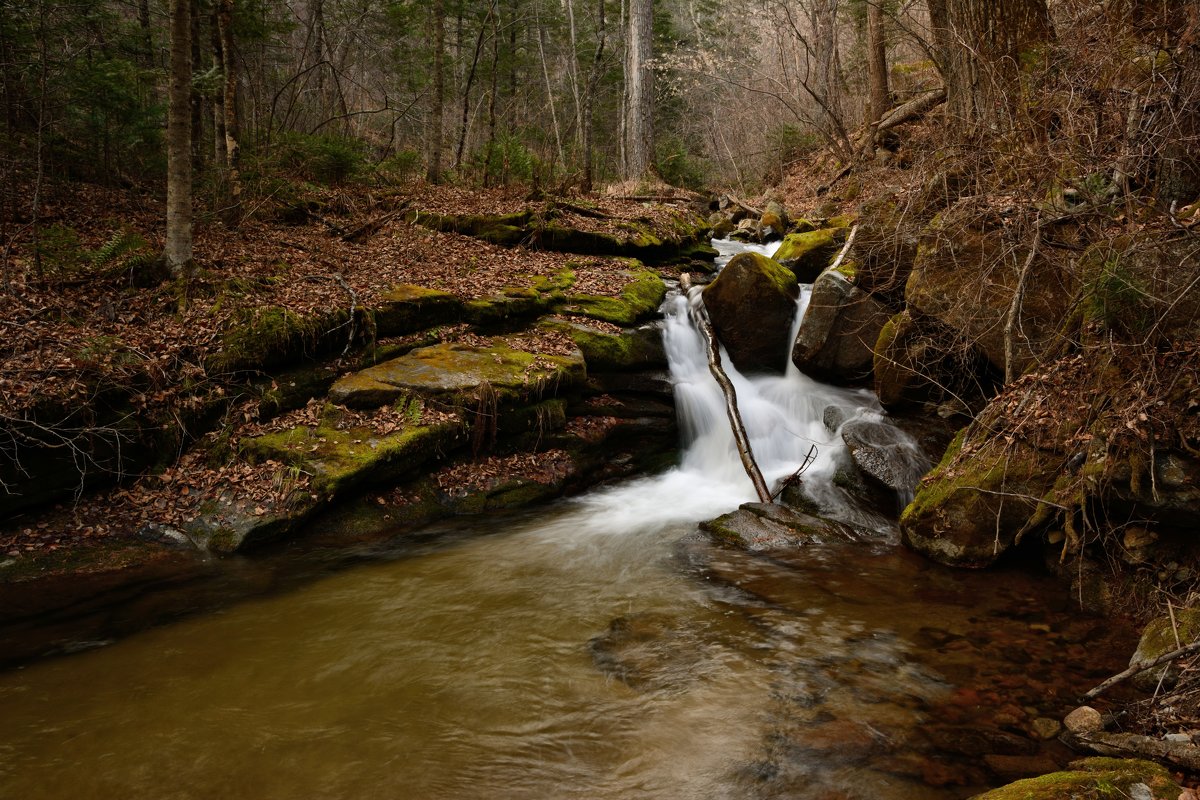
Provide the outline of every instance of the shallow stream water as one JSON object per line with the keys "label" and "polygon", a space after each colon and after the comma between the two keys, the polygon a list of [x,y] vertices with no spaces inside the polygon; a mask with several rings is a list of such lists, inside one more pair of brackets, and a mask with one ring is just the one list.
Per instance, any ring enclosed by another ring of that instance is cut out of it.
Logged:
{"label": "shallow stream water", "polygon": [[410,535],[357,552],[354,561],[301,548],[271,556],[270,572],[304,574],[278,588],[79,652],[0,673],[0,797],[5,798],[808,798],[960,798],[998,781],[1022,759],[1052,765],[1070,755],[1031,734],[1037,717],[1061,717],[1078,693],[1119,669],[1129,632],[1077,616],[1059,585],[1017,570],[973,573],[942,570],[902,550],[887,520],[846,503],[832,482],[847,453],[821,420],[830,404],[852,416],[881,415],[870,393],[825,387],[792,370],[780,378],[734,378],[755,449],[769,481],[791,474],[815,443],[820,455],[805,473],[806,488],[831,511],[872,534],[870,543],[820,545],[768,558],[713,546],[697,534],[695,525],[754,497],[731,447],[724,412],[681,296],[668,301],[666,335],[686,444],[679,468],[525,513],[462,520],[430,530],[417,546]]}

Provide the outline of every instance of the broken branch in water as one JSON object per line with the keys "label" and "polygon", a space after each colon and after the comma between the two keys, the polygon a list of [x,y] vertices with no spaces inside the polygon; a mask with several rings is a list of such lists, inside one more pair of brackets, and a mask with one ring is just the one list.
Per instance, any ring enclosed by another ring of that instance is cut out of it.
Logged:
{"label": "broken branch in water", "polygon": [[1083,695],[1085,699],[1092,699],[1113,686],[1127,679],[1144,671],[1192,653],[1200,651],[1200,640],[1155,658],[1138,661],[1125,670],[1107,679]]}
{"label": "broken branch in water", "polygon": [[[710,371],[721,388],[726,400],[726,409],[738,452],[746,472],[753,484],[760,502],[768,504],[773,503],[773,498],[754,458],[744,424],[737,405],[736,390],[722,366],[718,341],[704,306],[693,307],[689,305],[690,312],[706,341]],[[685,295],[692,286],[690,273],[684,271],[680,277],[680,286]]]}

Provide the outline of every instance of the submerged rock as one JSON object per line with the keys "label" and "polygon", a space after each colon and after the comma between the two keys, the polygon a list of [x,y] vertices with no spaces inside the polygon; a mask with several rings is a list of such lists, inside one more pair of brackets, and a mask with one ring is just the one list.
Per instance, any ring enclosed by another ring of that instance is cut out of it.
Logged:
{"label": "submerged rock", "polygon": [[743,372],[764,372],[781,374],[784,370],[790,344],[789,340],[799,289],[794,276],[775,262],[757,253],[741,253],[733,258],[714,281],[703,289],[702,296],[714,329],[737,369]]}

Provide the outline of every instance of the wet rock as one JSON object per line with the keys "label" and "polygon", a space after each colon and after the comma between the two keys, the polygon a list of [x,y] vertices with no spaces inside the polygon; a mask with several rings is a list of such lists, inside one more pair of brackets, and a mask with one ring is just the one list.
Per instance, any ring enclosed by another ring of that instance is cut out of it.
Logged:
{"label": "wet rock", "polygon": [[581,323],[551,321],[543,323],[542,327],[561,331],[569,335],[583,355],[590,373],[609,371],[628,371],[665,368],[667,364],[660,327],[649,325],[634,329],[627,329],[615,334]]}
{"label": "wet rock", "polygon": [[1043,740],[1049,740],[1057,737],[1062,730],[1062,725],[1056,720],[1046,717],[1038,717],[1033,720],[1031,724],[1031,729],[1034,735]]}
{"label": "wet rock", "polygon": [[1029,756],[1038,752],[1038,745],[1030,739],[993,728],[969,726],[955,726],[935,725],[925,729],[924,733],[934,747],[939,750],[971,757],[980,757],[990,754],[1014,756]]}
{"label": "wet rock", "polygon": [[866,477],[906,498],[910,496],[920,479],[928,470],[931,465],[912,440],[896,427],[881,421],[861,418],[849,421],[842,426],[842,438],[849,449],[855,464]]}
{"label": "wet rock", "polygon": [[1103,718],[1099,711],[1089,706],[1082,706],[1075,709],[1067,715],[1063,722],[1065,728],[1071,733],[1077,735],[1103,730]]}
{"label": "wet rock", "polygon": [[567,303],[563,308],[565,313],[580,315],[623,326],[633,325],[653,316],[665,297],[666,287],[658,273],[644,268],[636,261],[630,261],[628,268],[622,271],[627,280],[618,297],[583,294],[566,294]]}
{"label": "wet rock", "polygon": [[855,286],[853,280],[853,265],[844,265],[838,270],[826,270],[816,280],[792,350],[792,361],[802,372],[840,384],[860,383],[870,377],[874,362],[874,348],[880,332],[893,313],[873,297]]}
{"label": "wet rock", "polygon": [[673,400],[674,394],[674,385],[668,372],[664,370],[651,370],[647,371],[621,372],[606,372],[589,376],[586,382],[586,389],[598,394],[606,393],[643,395]]}
{"label": "wet rock", "polygon": [[768,242],[782,238],[789,225],[787,212],[781,204],[776,201],[769,201],[766,206],[763,214],[759,221],[759,235],[762,242]]}
{"label": "wet rock", "polygon": [[854,541],[862,538],[847,526],[806,514],[778,504],[746,503],[735,511],[712,520],[700,523],[700,528],[716,542],[752,551],[789,549],[811,544],[836,541]]}
{"label": "wet rock", "polygon": [[775,262],[758,253],[740,253],[730,261],[715,280],[703,289],[703,299],[717,337],[724,346],[737,369],[743,372],[761,372],[781,374],[784,370],[790,346],[789,340],[799,290],[794,276]]}
{"label": "wet rock", "polygon": [[703,655],[703,648],[693,632],[679,626],[679,621],[666,615],[652,612],[640,612],[619,617],[611,621],[605,633],[590,640],[588,645],[594,664],[605,674],[617,679],[638,690],[659,689],[685,684],[698,677],[693,670]]}

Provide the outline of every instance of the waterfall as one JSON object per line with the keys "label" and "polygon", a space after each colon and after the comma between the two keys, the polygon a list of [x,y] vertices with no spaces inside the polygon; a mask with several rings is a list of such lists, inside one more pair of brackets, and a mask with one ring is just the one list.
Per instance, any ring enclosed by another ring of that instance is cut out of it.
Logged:
{"label": "waterfall", "polygon": [[[708,366],[705,342],[688,312],[689,304],[701,303],[699,286],[686,295],[674,291],[663,304],[663,334],[681,434],[680,465],[660,475],[635,481],[609,491],[595,492],[580,500],[602,519],[606,528],[654,526],[710,518],[757,499],[753,485],[743,469],[726,414],[724,397]],[[829,516],[863,528],[883,530],[891,524],[870,510],[861,509],[834,481],[838,472],[852,466],[849,451],[840,434],[843,425],[859,418],[888,424],[876,396],[870,390],[834,387],[805,376],[789,360],[782,375],[742,376],[722,348],[724,367],[736,389],[739,408],[759,467],[772,490],[805,463],[815,445],[816,458],[802,473],[803,490]],[[721,268],[735,253],[750,250],[767,253],[768,248],[715,239],[714,244],[722,254],[716,264]],[[793,340],[811,293],[811,286],[804,285],[800,295],[792,331]],[[895,428],[896,441],[915,452],[918,448],[907,435]],[[833,431],[826,425],[826,416],[839,422]]]}

